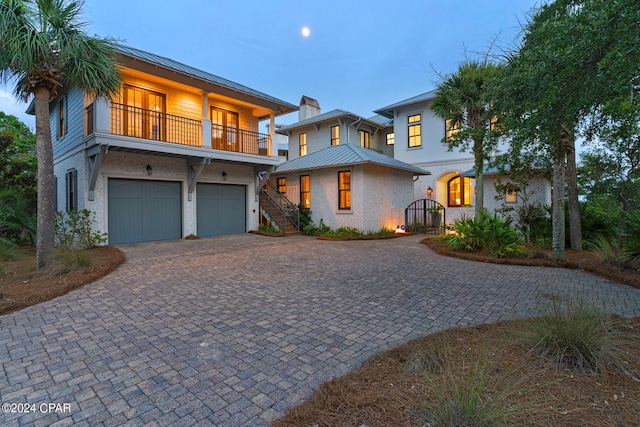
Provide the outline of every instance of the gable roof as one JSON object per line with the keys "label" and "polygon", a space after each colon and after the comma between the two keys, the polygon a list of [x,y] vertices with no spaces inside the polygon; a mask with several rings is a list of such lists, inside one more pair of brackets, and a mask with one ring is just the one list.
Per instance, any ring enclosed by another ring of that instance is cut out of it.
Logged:
{"label": "gable roof", "polygon": [[398,109],[398,108],[420,103],[428,101],[434,98],[437,90],[432,90],[398,102],[376,110],[374,112],[380,115],[390,118],[394,118],[394,110]]}
{"label": "gable roof", "polygon": [[355,120],[359,120],[372,126],[378,128],[384,127],[381,123],[371,120],[345,110],[339,109],[335,109],[328,112],[297,122],[290,125],[286,125],[276,130],[277,133],[284,134],[286,135],[289,131],[311,125],[342,118],[350,118]]}
{"label": "gable roof", "polygon": [[298,110],[296,106],[287,102],[240,84],[232,81],[198,69],[168,58],[127,46],[117,44],[114,46],[117,53],[135,60],[141,61],[156,67],[163,68],[201,81],[205,83],[221,87],[231,91],[252,97],[269,103],[276,104],[280,110],[280,114],[283,114]]}
{"label": "gable roof", "polygon": [[411,172],[415,175],[430,175],[430,172],[369,149],[363,148],[350,143],[328,147],[313,153],[282,163],[276,167],[275,173],[289,172],[360,164],[374,164],[390,168],[403,170]]}

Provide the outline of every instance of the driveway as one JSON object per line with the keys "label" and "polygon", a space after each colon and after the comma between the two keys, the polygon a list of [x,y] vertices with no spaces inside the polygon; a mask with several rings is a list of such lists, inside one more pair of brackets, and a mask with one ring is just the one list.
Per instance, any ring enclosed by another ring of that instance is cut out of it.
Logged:
{"label": "driveway", "polygon": [[107,426],[172,425],[263,426],[306,397],[323,382],[347,372],[371,356],[414,338],[447,328],[536,315],[550,294],[575,294],[622,316],[640,316],[640,290],[616,284],[581,271],[559,269],[485,264],[441,257],[420,243],[421,235],[378,241],[328,242],[305,236],[275,238],[247,234],[198,240],[149,243],[123,246],[128,261],[108,277],[62,297],[0,318],[0,402],[26,412],[0,414],[1,426]]}

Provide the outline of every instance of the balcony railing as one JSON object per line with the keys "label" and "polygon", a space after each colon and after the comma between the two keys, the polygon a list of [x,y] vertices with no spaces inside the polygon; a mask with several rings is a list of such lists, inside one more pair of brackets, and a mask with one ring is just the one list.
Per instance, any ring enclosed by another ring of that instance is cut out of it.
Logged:
{"label": "balcony railing", "polygon": [[126,136],[174,143],[193,146],[200,146],[201,121],[170,114],[111,102],[111,133]]}
{"label": "balcony railing", "polygon": [[[201,121],[156,111],[110,102],[110,130],[111,134],[202,147],[202,125]],[[270,136],[253,131],[245,130],[234,127],[211,124],[211,148],[221,150],[265,156],[269,156]],[[100,108],[92,103],[85,108],[86,118],[85,122],[87,135],[95,133]]]}
{"label": "balcony railing", "polygon": [[221,150],[238,152],[247,154],[268,155],[269,139],[269,135],[251,131],[239,129],[235,127],[224,126],[216,124],[212,124],[212,148]]}

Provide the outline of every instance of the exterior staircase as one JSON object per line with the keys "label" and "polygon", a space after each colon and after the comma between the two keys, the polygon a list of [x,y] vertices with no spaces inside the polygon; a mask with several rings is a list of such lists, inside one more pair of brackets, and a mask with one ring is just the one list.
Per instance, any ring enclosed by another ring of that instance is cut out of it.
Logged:
{"label": "exterior staircase", "polygon": [[298,207],[287,199],[285,195],[278,192],[276,187],[268,181],[267,181],[259,194],[259,203],[260,211],[265,218],[276,228],[288,235],[292,235],[301,234],[300,225],[300,217]]}

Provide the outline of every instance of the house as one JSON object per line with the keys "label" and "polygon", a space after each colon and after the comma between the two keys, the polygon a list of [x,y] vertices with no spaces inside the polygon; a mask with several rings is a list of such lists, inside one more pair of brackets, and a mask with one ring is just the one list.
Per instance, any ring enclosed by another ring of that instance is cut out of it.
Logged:
{"label": "house", "polygon": [[[275,117],[298,110],[296,106],[261,92],[170,59],[129,47],[118,46],[117,51],[122,69],[123,81],[119,96],[109,99],[93,99],[76,87],[67,88],[50,103],[58,211],[88,209],[95,213],[95,230],[108,233],[108,243],[115,244],[183,238],[191,234],[206,236],[244,232],[259,226],[258,175],[279,163],[278,150],[271,145]],[[270,120],[269,134],[257,132],[261,120]]]}
{"label": "house", "polygon": [[[396,159],[430,171],[430,175],[421,176],[414,184],[414,196],[415,200],[428,199],[436,201],[446,209],[446,222],[449,224],[463,215],[474,216],[475,188],[474,158],[470,151],[464,152],[457,149],[450,151],[445,140],[448,131],[444,121],[436,116],[430,108],[430,102],[435,97],[436,91],[430,91],[381,108],[374,112],[393,121],[393,130],[395,143],[393,155]],[[526,195],[515,192],[507,194],[497,192],[495,185],[499,179],[497,169],[491,169],[484,180],[484,191],[483,200],[485,208],[491,212],[502,207],[517,207],[523,204],[550,204],[551,188],[550,181],[542,177],[535,178],[529,183]],[[492,156],[506,149],[506,140],[490,155]]]}
{"label": "house", "polygon": [[383,228],[394,229],[405,222],[405,209],[413,200],[413,185],[414,177],[428,174],[428,172],[367,148],[345,142],[337,145],[333,145],[283,163],[276,168],[270,178],[276,182],[277,192],[282,193],[293,202],[311,209],[313,222],[317,224],[321,222],[332,228],[352,227],[365,231],[377,231]]}

